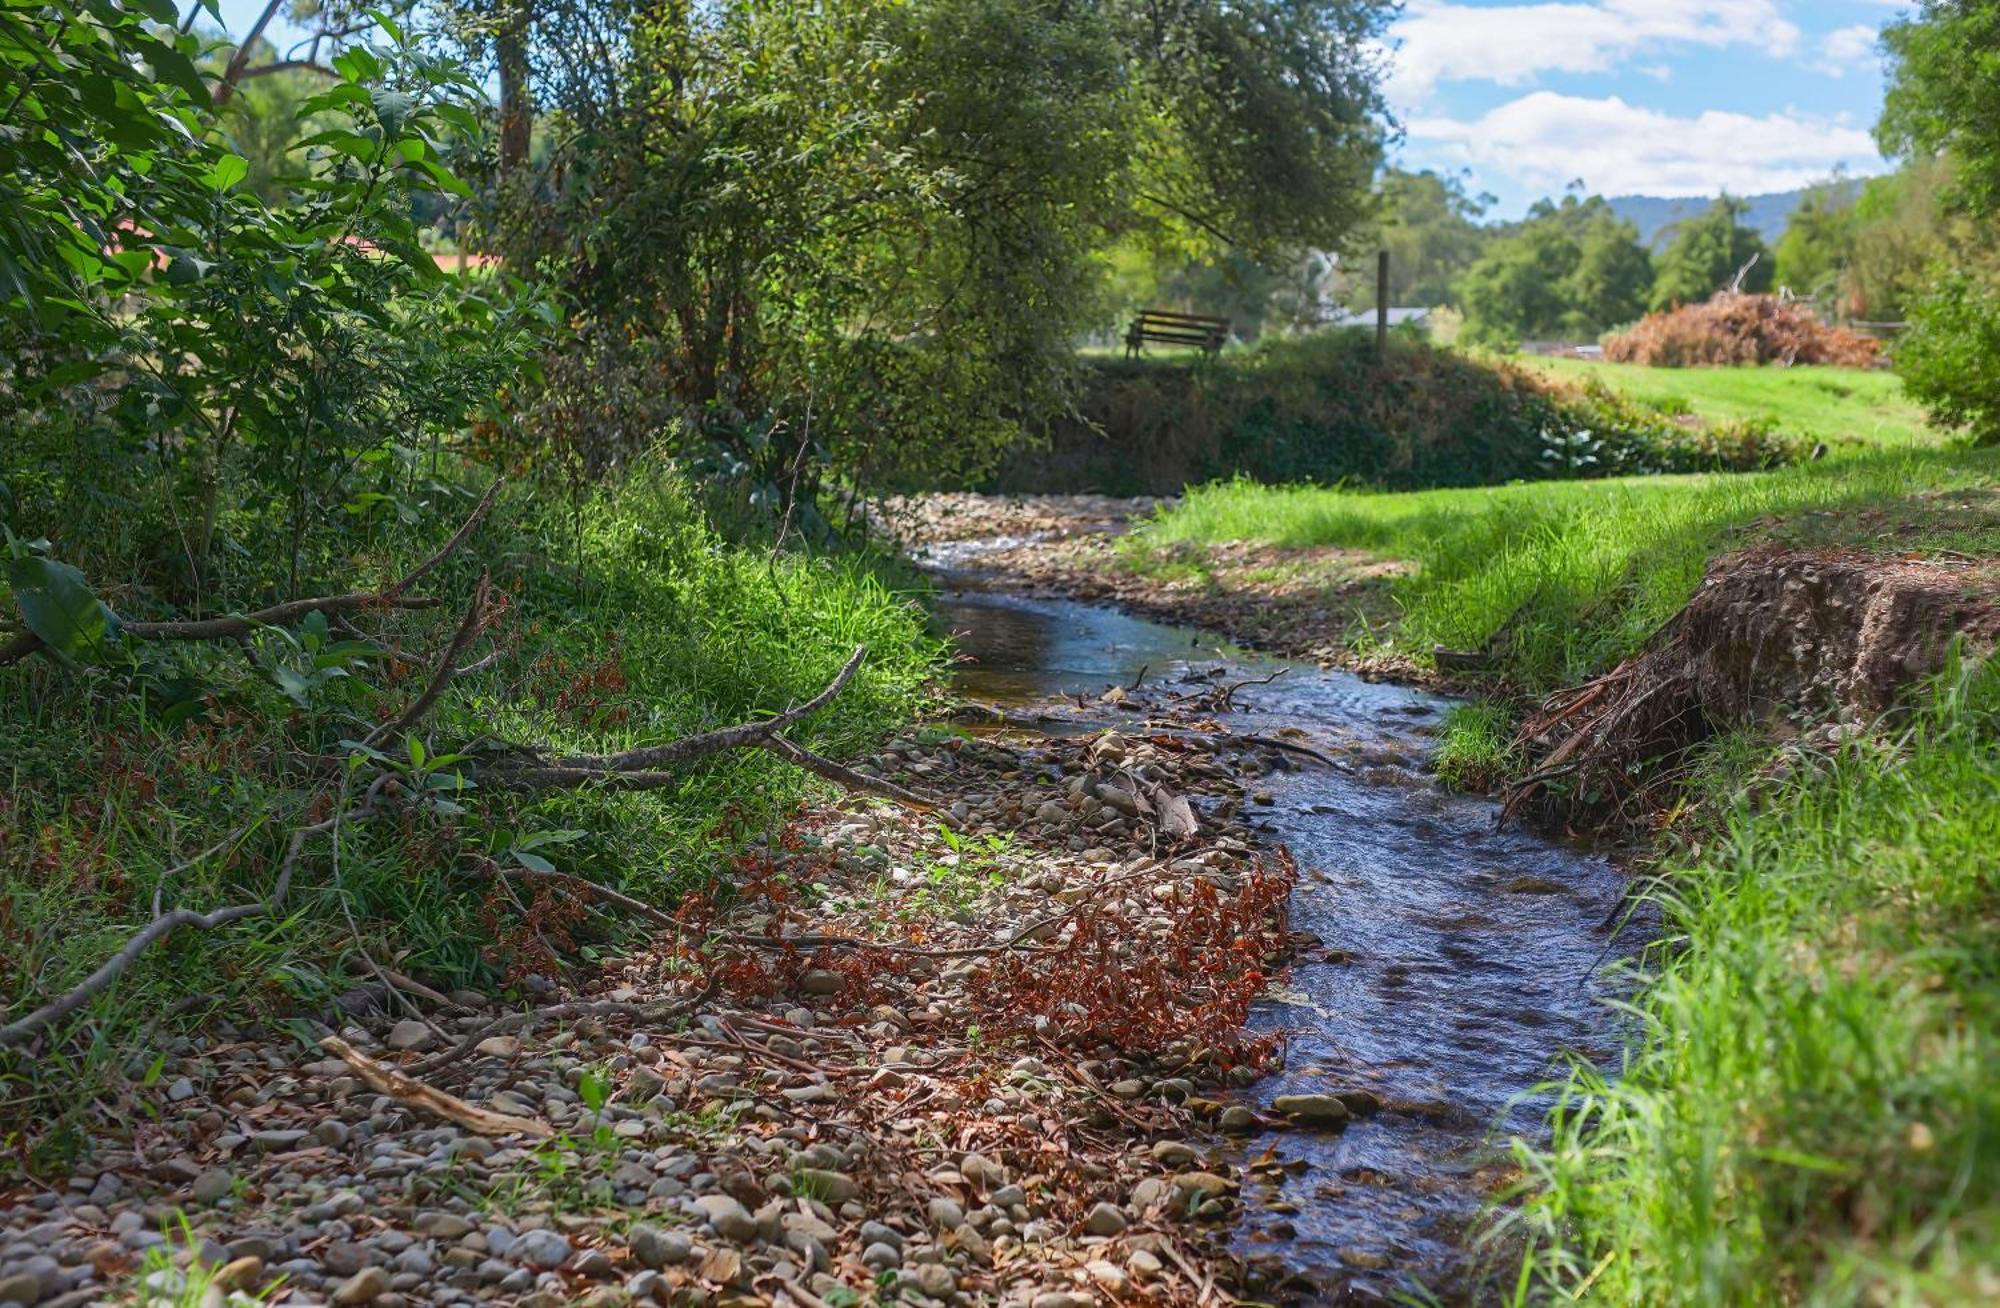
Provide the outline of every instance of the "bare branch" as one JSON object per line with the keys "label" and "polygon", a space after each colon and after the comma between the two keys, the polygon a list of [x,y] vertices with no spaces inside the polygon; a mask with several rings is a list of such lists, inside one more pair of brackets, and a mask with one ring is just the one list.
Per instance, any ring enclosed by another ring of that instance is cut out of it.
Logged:
{"label": "bare branch", "polygon": [[473,596],[449,644],[435,662],[431,676],[423,692],[392,720],[375,728],[363,742],[370,747],[399,740],[428,713],[457,674],[458,663],[482,627],[491,591],[490,574],[483,574]]}
{"label": "bare branch", "polygon": [[456,553],[484,521],[506,480],[503,476],[495,480],[488,488],[465,521],[437,552],[406,574],[384,593],[390,597],[399,596],[446,562]]}
{"label": "bare branch", "polygon": [[527,1027],[539,1021],[628,1015],[651,1021],[684,1015],[708,1000],[716,991],[717,983],[711,979],[701,990],[680,1000],[642,1003],[615,1001],[579,1001],[560,1003],[506,1015],[469,1032],[453,1047],[409,1067],[407,1071],[414,1074],[428,1073],[458,1061],[473,1052],[482,1041],[492,1036]]}

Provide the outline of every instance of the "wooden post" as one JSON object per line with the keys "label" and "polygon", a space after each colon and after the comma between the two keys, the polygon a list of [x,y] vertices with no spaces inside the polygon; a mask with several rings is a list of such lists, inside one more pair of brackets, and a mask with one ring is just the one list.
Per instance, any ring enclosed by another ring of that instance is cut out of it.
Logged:
{"label": "wooden post", "polygon": [[1378,251],[1375,355],[1378,366],[1385,359],[1388,325],[1389,291],[1388,285],[1390,256],[1387,249]]}

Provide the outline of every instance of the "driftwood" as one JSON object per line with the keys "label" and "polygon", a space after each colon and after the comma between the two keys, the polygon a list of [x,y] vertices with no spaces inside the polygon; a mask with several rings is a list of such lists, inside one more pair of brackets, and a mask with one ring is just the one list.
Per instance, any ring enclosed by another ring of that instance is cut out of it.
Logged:
{"label": "driftwood", "polygon": [[554,1129],[540,1120],[483,1109],[369,1058],[335,1035],[322,1038],[320,1046],[344,1061],[366,1085],[404,1105],[421,1109],[483,1135],[525,1134],[539,1138],[553,1137]]}

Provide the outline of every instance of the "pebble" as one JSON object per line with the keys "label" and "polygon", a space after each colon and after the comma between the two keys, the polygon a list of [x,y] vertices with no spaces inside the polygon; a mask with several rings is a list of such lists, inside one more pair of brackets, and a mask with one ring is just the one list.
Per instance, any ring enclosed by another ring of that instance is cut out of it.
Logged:
{"label": "pebble", "polygon": [[727,1195],[711,1194],[696,1198],[697,1206],[717,1233],[727,1239],[746,1242],[757,1237],[758,1223],[737,1199]]}
{"label": "pebble", "polygon": [[354,1305],[367,1304],[390,1291],[390,1274],[378,1267],[367,1267],[350,1276],[333,1294],[332,1302],[337,1305]]}
{"label": "pebble", "polygon": [[1107,1202],[1100,1202],[1091,1209],[1085,1219],[1085,1230],[1091,1235],[1107,1237],[1117,1236],[1125,1230],[1127,1223],[1125,1215],[1115,1206]]}
{"label": "pebble", "polygon": [[692,1241],[683,1232],[667,1230],[648,1223],[637,1223],[628,1231],[627,1239],[634,1256],[646,1267],[654,1269],[685,1262],[690,1257]]}
{"label": "pebble", "polygon": [[1295,1094],[1277,1096],[1271,1104],[1274,1110],[1295,1121],[1314,1126],[1343,1126],[1350,1117],[1349,1109],[1339,1097],[1329,1094]]}
{"label": "pebble", "polygon": [[234,1187],[234,1176],[228,1169],[211,1169],[200,1174],[193,1182],[191,1188],[191,1197],[196,1204],[210,1205],[231,1194]]}
{"label": "pebble", "polygon": [[415,1019],[406,1019],[396,1023],[387,1035],[386,1043],[390,1049],[400,1051],[420,1052],[431,1047],[435,1038],[428,1023]]}
{"label": "pebble", "polygon": [[552,1268],[560,1266],[571,1257],[570,1242],[552,1230],[538,1229],[522,1233],[513,1242],[507,1252],[507,1256],[518,1262],[537,1268]]}
{"label": "pebble", "polygon": [[879,1242],[865,1247],[861,1257],[863,1264],[877,1271],[881,1271],[899,1267],[902,1261],[902,1255],[894,1246],[885,1242]]}

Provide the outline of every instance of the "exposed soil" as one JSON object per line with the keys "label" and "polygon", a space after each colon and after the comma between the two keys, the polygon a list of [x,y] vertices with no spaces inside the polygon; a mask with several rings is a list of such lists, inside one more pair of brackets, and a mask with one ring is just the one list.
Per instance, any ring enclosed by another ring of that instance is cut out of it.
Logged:
{"label": "exposed soil", "polygon": [[1670,769],[1660,766],[1691,746],[1722,732],[1750,728],[1783,740],[1811,729],[1828,741],[1896,715],[1910,686],[1942,669],[1953,635],[1962,636],[1967,654],[1982,658],[2000,638],[2000,567],[1989,561],[1891,558],[1854,551],[1796,550],[1766,547],[1718,560],[1690,601],[1641,654],[1600,678],[1552,697],[1523,727],[1520,739],[1536,766],[1514,789],[1514,805],[1534,801],[1559,811],[1631,812]]}

